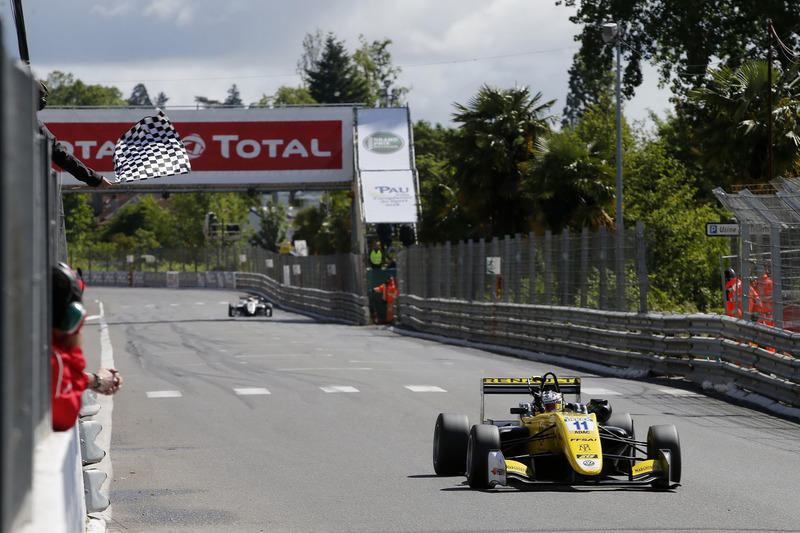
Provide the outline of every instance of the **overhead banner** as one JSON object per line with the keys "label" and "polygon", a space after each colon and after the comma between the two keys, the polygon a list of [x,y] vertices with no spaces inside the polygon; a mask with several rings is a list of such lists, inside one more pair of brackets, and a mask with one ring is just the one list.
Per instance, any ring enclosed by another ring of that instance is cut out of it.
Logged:
{"label": "overhead banner", "polygon": [[364,221],[368,223],[417,223],[418,204],[412,145],[410,134],[410,116],[407,108],[369,108],[356,110],[357,157],[360,180]]}
{"label": "overhead banner", "polygon": [[[168,110],[167,114],[185,146],[191,162],[191,173],[159,178],[158,183],[165,185],[206,185],[336,183],[352,181],[354,176],[353,107],[304,107],[300,108],[254,108],[183,110]],[[91,168],[115,182],[113,155],[117,140],[146,115],[153,115],[153,109],[45,109],[39,113],[39,117],[64,146]],[[63,186],[85,185],[64,172]],[[125,186],[152,185],[145,180],[140,182],[126,182]]]}
{"label": "overhead banner", "polygon": [[365,221],[369,223],[417,223],[417,198],[414,175],[411,170],[396,170],[394,171],[364,171],[360,172],[363,198]]}
{"label": "overhead banner", "polygon": [[407,108],[365,108],[357,110],[358,158],[358,169],[363,170],[409,170],[413,168],[412,163],[411,143],[409,141],[409,116]]}

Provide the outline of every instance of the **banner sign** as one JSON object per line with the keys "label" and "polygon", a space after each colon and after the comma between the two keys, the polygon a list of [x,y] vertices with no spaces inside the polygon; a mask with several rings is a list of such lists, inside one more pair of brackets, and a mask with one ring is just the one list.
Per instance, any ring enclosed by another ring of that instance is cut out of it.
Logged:
{"label": "banner sign", "polygon": [[357,110],[358,158],[358,169],[363,170],[412,170],[411,144],[409,140],[409,116],[407,108],[366,108]]}
{"label": "banner sign", "polygon": [[414,175],[410,169],[401,171],[361,171],[361,182],[364,206],[364,218],[366,223],[417,223],[417,198]]}
{"label": "banner sign", "polygon": [[[192,173],[159,178],[159,185],[219,185],[350,182],[354,174],[353,127],[353,107],[304,107],[299,108],[253,108],[186,110],[168,110],[169,117],[185,146],[191,162]],[[113,153],[118,139],[146,115],[153,115],[154,109],[44,109],[38,116],[62,144],[88,166],[114,181]],[[63,186],[85,185],[64,172]],[[138,182],[125,184],[135,187]]]}

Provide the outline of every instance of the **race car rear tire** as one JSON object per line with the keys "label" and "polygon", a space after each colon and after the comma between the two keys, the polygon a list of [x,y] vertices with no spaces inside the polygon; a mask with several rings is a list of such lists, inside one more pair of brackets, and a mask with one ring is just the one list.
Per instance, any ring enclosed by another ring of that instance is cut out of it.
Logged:
{"label": "race car rear tire", "polygon": [[437,418],[435,429],[433,445],[433,463],[436,474],[440,476],[449,476],[465,474],[466,469],[466,455],[470,429],[467,415],[450,413],[440,413]]}
{"label": "race car rear tire", "polygon": [[[604,463],[603,474],[621,473],[626,475],[630,474],[631,468],[635,454],[635,448],[633,444],[626,445],[620,442],[616,439],[604,439],[601,435],[601,439],[604,455],[608,453],[632,458],[629,462],[623,459],[608,459],[604,456]],[[608,419],[603,425],[605,427],[614,427],[623,430],[632,442],[635,438],[634,424],[630,413],[626,412],[618,413],[613,411]]]}
{"label": "race car rear tire", "polygon": [[497,426],[486,424],[478,424],[473,426],[470,432],[467,449],[467,479],[470,487],[476,489],[482,489],[489,488],[488,477],[488,460],[489,452],[496,451],[501,449],[499,431]]}
{"label": "race car rear tire", "polygon": [[653,486],[660,487],[668,487],[670,482],[679,483],[681,478],[681,468],[682,470],[680,443],[677,428],[673,425],[656,425],[649,428],[647,440],[647,455],[648,459],[658,459],[658,451],[662,449],[670,450],[671,478],[669,481],[665,480],[658,480],[653,482]]}
{"label": "race car rear tire", "polygon": [[233,306],[229,305],[228,311],[228,315],[229,317],[233,317],[234,315],[234,310]]}

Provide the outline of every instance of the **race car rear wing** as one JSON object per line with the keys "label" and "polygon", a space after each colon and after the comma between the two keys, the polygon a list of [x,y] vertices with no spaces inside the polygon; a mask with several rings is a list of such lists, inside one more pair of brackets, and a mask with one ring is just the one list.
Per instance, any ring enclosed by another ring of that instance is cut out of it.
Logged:
{"label": "race car rear wing", "polygon": [[[529,378],[483,378],[481,392],[481,411],[480,415],[482,422],[484,419],[484,394],[531,394],[535,391],[556,389],[556,381],[551,377],[547,378],[542,389],[542,376],[533,376]],[[580,403],[580,385],[581,379],[578,377],[570,377],[566,378],[557,378],[557,383],[559,391],[563,394],[576,394],[576,402]]]}

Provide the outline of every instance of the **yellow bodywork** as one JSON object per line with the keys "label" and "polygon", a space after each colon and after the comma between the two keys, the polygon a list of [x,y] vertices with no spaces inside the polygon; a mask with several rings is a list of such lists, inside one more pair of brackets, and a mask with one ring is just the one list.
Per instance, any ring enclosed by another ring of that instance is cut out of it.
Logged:
{"label": "yellow bodywork", "polygon": [[529,453],[534,454],[551,453],[557,455],[564,455],[575,472],[587,476],[599,475],[603,466],[603,459],[597,420],[595,414],[556,411],[549,413],[544,413],[533,416],[521,416],[521,421],[529,430],[532,437],[540,436],[545,438],[536,438],[527,444]]}

